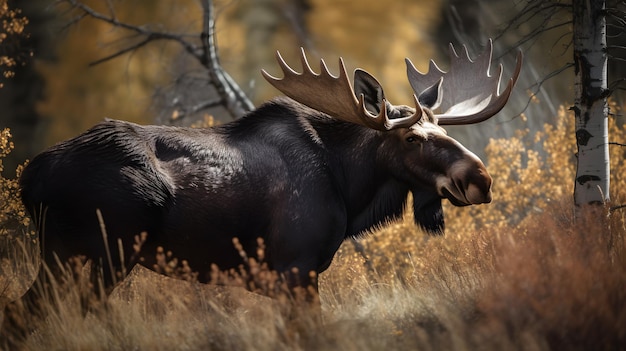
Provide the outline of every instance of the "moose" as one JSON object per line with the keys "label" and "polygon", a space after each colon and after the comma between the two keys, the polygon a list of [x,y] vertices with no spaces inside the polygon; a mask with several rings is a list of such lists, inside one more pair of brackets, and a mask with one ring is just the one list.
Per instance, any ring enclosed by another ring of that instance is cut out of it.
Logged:
{"label": "moose", "polygon": [[[502,66],[494,77],[489,74],[493,47],[490,41],[486,50],[472,61],[467,52],[460,57],[450,44],[450,71],[442,71],[432,60],[427,74],[420,73],[407,58],[407,74],[414,93],[414,107],[389,103],[378,80],[364,70],[355,69],[353,86],[349,80],[343,60],[339,58],[339,76],[332,75],[322,59],[319,75],[310,68],[305,52],[301,51],[302,74],[292,70],[277,51],[277,61],[285,77],[279,79],[262,70],[262,74],[269,83],[287,96],[272,99],[238,120],[210,128],[198,129],[167,126],[144,126],[116,120],[103,121],[77,137],[57,144],[34,158],[23,171],[20,180],[22,200],[40,232],[44,258],[49,264],[81,254],[102,265],[105,280],[111,279],[111,269],[119,269],[120,262],[131,263],[136,234],[147,232],[147,238],[141,248],[146,266],[151,267],[155,249],[162,246],[188,262],[201,281],[208,281],[212,263],[225,270],[243,263],[232,241],[236,236],[247,254],[254,258],[258,236],[264,239],[269,267],[292,277],[286,279],[296,286],[310,284],[309,271],[324,272],[342,242],[401,216],[411,192],[416,223],[432,234],[444,233],[443,198],[457,206],[490,203],[492,180],[481,160],[448,134],[441,126],[482,122],[499,112],[508,100],[521,68],[521,52],[512,77],[500,93]],[[124,250],[116,249],[120,238]],[[102,222],[108,235],[103,238]],[[98,220],[97,209],[104,220]]]}

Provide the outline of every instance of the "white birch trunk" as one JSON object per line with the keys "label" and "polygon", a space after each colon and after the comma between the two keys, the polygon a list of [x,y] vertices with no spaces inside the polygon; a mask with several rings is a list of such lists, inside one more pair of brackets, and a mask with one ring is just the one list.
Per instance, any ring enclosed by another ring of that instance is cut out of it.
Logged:
{"label": "white birch trunk", "polygon": [[607,61],[605,0],[573,0],[574,45],[575,77],[575,104],[573,108],[575,115],[576,140],[578,149],[576,178],[574,192],[575,205],[594,204],[601,204],[609,201],[609,182],[610,168],[608,146]]}

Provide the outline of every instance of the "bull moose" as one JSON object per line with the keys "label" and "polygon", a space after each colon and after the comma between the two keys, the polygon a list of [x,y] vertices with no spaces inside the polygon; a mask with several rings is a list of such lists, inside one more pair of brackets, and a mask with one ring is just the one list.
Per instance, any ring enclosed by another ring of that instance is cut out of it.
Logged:
{"label": "bull moose", "polygon": [[[231,242],[236,236],[246,252],[253,257],[259,236],[265,239],[269,267],[280,272],[298,271],[292,282],[308,284],[310,271],[324,272],[343,240],[359,235],[379,225],[402,216],[409,192],[413,195],[415,223],[434,235],[444,231],[443,198],[458,206],[491,202],[491,179],[482,161],[439,126],[477,123],[498,113],[508,100],[521,68],[521,53],[509,85],[500,93],[502,66],[494,77],[489,74],[493,46],[490,41],[487,49],[472,62],[466,50],[460,57],[450,45],[451,66],[445,73],[432,60],[428,73],[422,75],[407,58],[408,79],[415,93],[413,107],[388,103],[379,81],[362,69],[355,70],[353,87],[340,57],[338,77],[331,74],[322,59],[320,75],[313,72],[302,49],[303,74],[293,71],[277,52],[277,60],[285,77],[276,78],[262,70],[263,76],[287,97],[275,98],[239,119],[213,128],[197,129],[166,126],[144,126],[116,120],[105,120],[75,138],[59,143],[35,157],[24,170],[20,180],[22,200],[39,229],[45,260],[54,263],[54,253],[63,261],[79,253],[97,262],[129,263],[135,236],[141,232],[149,234],[142,248],[146,259],[160,246],[172,251],[199,273],[199,281],[207,281],[212,262],[223,268],[236,267],[243,262]],[[109,259],[95,210],[100,209],[108,233]],[[117,249],[118,237],[123,244],[124,258]],[[110,268],[104,263],[104,279],[110,278]]]}

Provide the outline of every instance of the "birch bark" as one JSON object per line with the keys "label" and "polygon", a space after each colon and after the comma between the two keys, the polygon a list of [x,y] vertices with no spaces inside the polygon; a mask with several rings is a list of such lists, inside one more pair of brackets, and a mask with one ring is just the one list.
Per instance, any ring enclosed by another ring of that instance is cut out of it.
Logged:
{"label": "birch bark", "polygon": [[574,191],[575,205],[594,204],[601,204],[609,201],[609,181],[610,169],[608,143],[608,115],[607,56],[605,0],[573,0],[574,53],[575,73],[575,99],[574,104],[577,151],[577,167]]}

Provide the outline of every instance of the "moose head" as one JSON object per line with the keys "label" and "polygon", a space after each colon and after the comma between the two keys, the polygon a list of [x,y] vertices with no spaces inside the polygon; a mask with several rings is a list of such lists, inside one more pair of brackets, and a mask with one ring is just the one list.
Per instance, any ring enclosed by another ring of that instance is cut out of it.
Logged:
{"label": "moose head", "polygon": [[432,232],[440,232],[444,229],[440,198],[446,198],[457,207],[491,202],[491,178],[481,160],[457,141],[448,135],[441,125],[460,125],[477,123],[491,118],[505,106],[521,70],[522,56],[519,52],[515,70],[504,91],[500,92],[502,69],[501,64],[496,75],[490,76],[492,44],[490,39],[487,49],[472,62],[465,46],[464,57],[460,57],[450,44],[451,67],[448,72],[443,71],[431,60],[429,71],[425,74],[418,71],[410,60],[406,59],[408,78],[414,92],[414,107],[403,105],[392,105],[386,98],[381,84],[370,74],[360,68],[354,71],[354,89],[350,83],[343,60],[339,59],[339,76],[334,76],[330,73],[324,60],[320,60],[321,74],[316,74],[311,68],[302,48],[300,57],[304,73],[298,73],[291,68],[277,51],[277,60],[284,75],[283,79],[272,76],[263,69],[262,74],[272,85],[289,97],[311,108],[325,113],[336,119],[378,131],[386,138],[378,152],[378,156],[384,159],[379,166],[386,167],[399,180],[409,185],[414,195],[415,217],[419,225]]}

